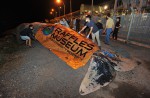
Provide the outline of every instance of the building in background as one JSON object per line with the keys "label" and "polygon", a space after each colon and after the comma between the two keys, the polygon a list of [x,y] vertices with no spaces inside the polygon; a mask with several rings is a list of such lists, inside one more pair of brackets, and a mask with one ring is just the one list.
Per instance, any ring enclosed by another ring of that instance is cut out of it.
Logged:
{"label": "building in background", "polygon": [[[114,5],[111,4],[114,4],[114,0],[109,0],[111,1],[101,3],[101,4],[94,5],[93,8],[93,12],[100,13],[106,13],[104,12],[108,11],[112,10]],[[91,5],[81,4],[80,9],[80,14],[87,12],[91,12],[92,10],[90,9],[92,9]]]}
{"label": "building in background", "polygon": [[[150,12],[150,0],[114,0],[110,0],[106,2],[105,0],[104,2],[93,6],[93,12],[97,12],[103,14],[107,14],[105,13],[110,12],[112,13],[116,12],[116,14],[128,14],[132,12],[139,13],[148,12],[146,13]],[[91,5],[81,4],[80,9],[80,14],[82,14],[82,13],[91,11],[92,8]],[[115,1],[116,1],[116,5],[115,2]]]}

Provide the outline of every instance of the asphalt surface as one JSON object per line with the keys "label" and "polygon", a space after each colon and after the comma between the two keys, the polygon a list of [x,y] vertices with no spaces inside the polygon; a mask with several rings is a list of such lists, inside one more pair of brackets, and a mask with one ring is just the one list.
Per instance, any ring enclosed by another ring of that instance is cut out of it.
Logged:
{"label": "asphalt surface", "polygon": [[18,47],[23,47],[26,49],[19,48],[20,50],[13,53],[6,55],[11,59],[1,65],[0,70],[0,98],[150,98],[150,84],[149,86],[150,80],[150,49],[129,44],[126,44],[122,42],[116,41],[112,41],[111,45],[105,45],[102,40],[102,49],[112,50],[127,58],[132,58],[137,62],[137,66],[130,71],[124,72],[118,72],[115,78],[109,85],[98,90],[90,94],[83,96],[79,95],[79,89],[81,82],[85,75],[89,66],[89,62],[83,67],[76,70],[73,69],[60,59],[54,54],[50,51],[44,47],[36,40],[33,44],[34,48],[24,47],[26,46],[21,45]]}

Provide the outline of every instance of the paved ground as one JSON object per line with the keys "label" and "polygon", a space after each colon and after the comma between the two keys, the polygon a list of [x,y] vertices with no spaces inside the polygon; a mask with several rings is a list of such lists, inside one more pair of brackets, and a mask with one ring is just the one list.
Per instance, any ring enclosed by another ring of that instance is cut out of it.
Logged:
{"label": "paved ground", "polygon": [[[34,48],[29,48],[22,45],[18,45],[14,47],[10,47],[12,44],[8,40],[7,44],[10,46],[1,47],[0,62],[0,98],[150,98],[150,84],[149,86],[150,80],[150,52],[148,48],[139,47],[137,46],[128,44],[128,45],[124,44],[123,42],[113,41],[110,46],[102,44],[103,49],[109,49],[117,52],[121,55],[125,57],[132,58],[137,62],[137,66],[133,70],[126,72],[117,72],[115,80],[105,87],[99,90],[88,95],[82,96],[79,93],[79,87],[83,78],[87,71],[89,63],[85,66],[76,70],[74,70],[67,65],[60,59],[50,51],[37,42],[33,42]],[[13,48],[13,52],[6,52],[7,48]]]}

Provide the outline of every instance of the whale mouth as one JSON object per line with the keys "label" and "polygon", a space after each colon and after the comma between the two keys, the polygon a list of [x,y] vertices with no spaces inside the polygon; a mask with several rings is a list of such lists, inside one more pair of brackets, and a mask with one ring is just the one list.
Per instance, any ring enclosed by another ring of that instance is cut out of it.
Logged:
{"label": "whale mouth", "polygon": [[82,90],[82,88],[79,93],[82,95],[86,92],[84,92]]}
{"label": "whale mouth", "polygon": [[89,94],[89,92],[84,92],[82,89],[79,91],[80,95],[84,95],[82,96]]}

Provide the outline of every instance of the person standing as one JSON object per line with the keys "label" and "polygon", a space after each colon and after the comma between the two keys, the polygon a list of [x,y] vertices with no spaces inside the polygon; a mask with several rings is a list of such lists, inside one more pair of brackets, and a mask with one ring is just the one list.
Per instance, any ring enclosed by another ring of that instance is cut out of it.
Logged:
{"label": "person standing", "polygon": [[62,25],[67,27],[70,28],[70,27],[67,21],[63,18],[62,18],[59,23]]}
{"label": "person standing", "polygon": [[65,24],[63,20],[64,19],[60,19],[59,24],[60,24],[65,26]]}
{"label": "person standing", "polygon": [[70,23],[68,19],[67,21],[64,17],[63,19],[64,25],[69,28],[70,28],[69,23]]}
{"label": "person standing", "polygon": [[119,28],[121,27],[120,22],[120,20],[118,16],[117,18],[117,22],[116,22],[114,31],[112,35],[112,38],[116,40],[117,40]]}
{"label": "person standing", "polygon": [[73,28],[76,32],[76,18],[73,18]]}
{"label": "person standing", "polygon": [[105,40],[105,44],[109,45],[110,43],[110,37],[111,33],[114,29],[114,22],[112,18],[110,18],[110,13],[108,13],[106,17],[107,21],[106,22],[106,27],[104,31],[106,33]]}
{"label": "person standing", "polygon": [[92,18],[92,19],[96,24],[99,19],[98,14],[98,13],[95,12],[95,13]]}
{"label": "person standing", "polygon": [[99,34],[101,35],[103,30],[103,23],[102,25],[100,18],[96,24],[99,30]]}
{"label": "person standing", "polygon": [[96,42],[95,39],[97,40],[99,48],[101,49],[101,45],[99,35],[99,30],[94,22],[94,21],[91,20],[91,16],[89,15],[87,15],[86,18],[86,22],[87,22],[85,26],[79,31],[79,35],[80,33],[81,32],[87,27],[91,28],[90,29],[89,33],[88,33],[87,37],[88,39],[91,33],[92,35],[92,41],[95,43]]}
{"label": "person standing", "polygon": [[80,28],[80,20],[79,16],[76,20],[76,31],[79,32]]}

